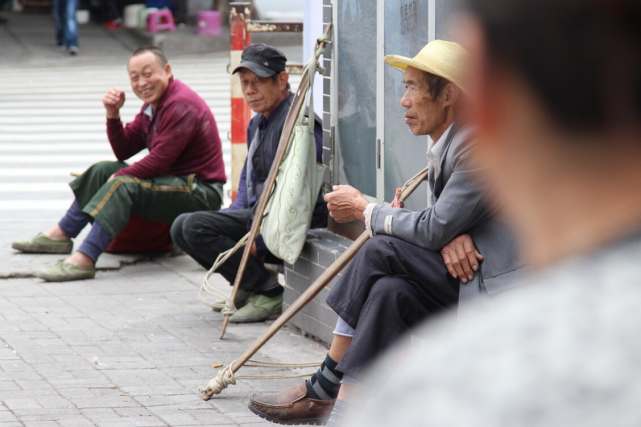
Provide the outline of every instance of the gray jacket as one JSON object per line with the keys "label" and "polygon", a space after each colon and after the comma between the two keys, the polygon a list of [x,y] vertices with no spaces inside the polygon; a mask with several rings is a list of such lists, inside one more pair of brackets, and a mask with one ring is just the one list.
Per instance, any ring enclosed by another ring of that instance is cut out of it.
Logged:
{"label": "gray jacket", "polygon": [[370,223],[373,234],[388,234],[432,251],[439,251],[457,236],[467,233],[471,236],[484,259],[474,280],[461,285],[460,302],[465,302],[481,294],[483,288],[490,294],[512,287],[519,270],[523,266],[518,257],[516,243],[511,233],[495,216],[486,199],[486,191],[477,185],[476,176],[477,171],[470,158],[475,147],[469,127],[459,127],[455,121],[444,143],[440,160],[440,173],[436,176],[434,166],[430,166],[428,182],[431,192],[431,207],[419,212],[383,206],[377,206],[373,209]]}

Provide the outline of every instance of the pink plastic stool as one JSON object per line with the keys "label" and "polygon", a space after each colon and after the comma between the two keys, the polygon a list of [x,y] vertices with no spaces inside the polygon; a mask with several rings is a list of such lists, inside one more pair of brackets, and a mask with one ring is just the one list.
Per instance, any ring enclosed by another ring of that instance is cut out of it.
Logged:
{"label": "pink plastic stool", "polygon": [[163,9],[161,10],[150,12],[147,16],[146,30],[152,33],[156,33],[159,31],[164,30],[175,31],[175,25],[172,13],[169,9]]}
{"label": "pink plastic stool", "polygon": [[218,36],[222,34],[221,21],[220,16],[220,12],[216,11],[199,11],[197,15],[197,22],[196,33],[199,35],[205,35]]}

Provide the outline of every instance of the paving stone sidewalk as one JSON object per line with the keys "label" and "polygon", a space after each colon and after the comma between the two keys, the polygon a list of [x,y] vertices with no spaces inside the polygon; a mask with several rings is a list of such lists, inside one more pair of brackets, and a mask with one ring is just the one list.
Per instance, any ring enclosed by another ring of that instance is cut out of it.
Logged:
{"label": "paving stone sidewalk", "polygon": [[[0,427],[169,426],[273,426],[250,413],[246,407],[250,394],[261,391],[276,391],[297,383],[300,379],[270,380],[241,380],[209,401],[203,401],[196,389],[218,373],[211,365],[221,363],[227,365],[242,353],[266,327],[266,323],[229,326],[224,340],[218,340],[223,315],[212,311],[197,300],[198,286],[204,275],[204,270],[185,255],[144,260],[115,270],[99,271],[95,280],[63,283],[46,283],[33,277],[0,279]],[[285,327],[256,355],[257,359],[281,362],[320,362],[327,349],[293,329]],[[50,256],[19,255],[10,250],[10,239],[16,232],[7,232],[8,222],[3,222],[0,234],[0,276],[14,270],[13,266],[30,265],[32,269],[50,262]],[[229,293],[230,287],[216,274],[211,282],[217,287]],[[271,374],[275,372],[256,368],[242,368],[241,374]],[[276,370],[286,375],[310,370]]]}
{"label": "paving stone sidewalk", "polygon": [[[153,258],[104,254],[100,259],[96,279],[69,283],[45,283],[33,276],[35,271],[54,262],[64,256],[18,254],[10,248],[11,241],[29,237],[52,226],[51,221],[22,218],[17,213],[15,218],[0,221],[0,427],[171,426],[273,426],[252,414],[246,407],[250,394],[262,391],[277,391],[297,383],[300,379],[272,380],[242,380],[208,401],[203,401],[197,390],[217,374],[214,364],[230,364],[268,327],[266,323],[229,326],[224,340],[218,340],[223,317],[198,301],[198,288],[206,272],[187,256]],[[45,66],[93,61],[109,56],[108,60],[124,61],[132,51],[123,33],[104,34],[104,29],[90,26],[81,28],[82,54],[77,58],[65,57],[52,49],[52,28],[43,17],[2,13],[11,21],[0,30],[0,69],[16,65]],[[280,362],[321,362],[327,349],[292,328],[285,328],[257,353],[256,359]],[[255,368],[242,368],[240,374],[306,373],[311,369],[274,371]],[[232,288],[218,275],[213,275],[211,283],[228,293]],[[37,21],[47,25],[25,25]]]}

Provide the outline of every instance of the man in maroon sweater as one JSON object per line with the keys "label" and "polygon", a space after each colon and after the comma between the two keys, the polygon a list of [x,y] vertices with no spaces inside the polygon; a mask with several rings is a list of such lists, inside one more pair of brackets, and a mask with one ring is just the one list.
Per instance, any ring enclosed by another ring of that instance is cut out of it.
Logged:
{"label": "man in maroon sweater", "polygon": [[[76,198],[69,210],[54,228],[27,241],[13,242],[12,248],[29,253],[71,253],[73,246],[72,241],[90,221],[93,225],[89,234],[78,250],[65,260],[36,274],[45,281],[62,281],[87,279],[95,277],[95,264],[98,257],[127,224],[132,215],[139,215],[145,219],[169,223],[182,213],[203,210],[219,210],[222,199],[222,186],[226,180],[220,138],[214,117],[203,99],[183,83],[173,78],[170,65],[162,51],[156,47],[142,47],[134,52],[128,64],[128,71],[134,93],[145,103],[133,122],[123,126],[119,112],[125,101],[125,92],[113,87],[103,98],[107,119],[107,135],[118,162],[98,162],[70,184]],[[144,149],[149,149],[149,155],[132,165],[123,162]]]}

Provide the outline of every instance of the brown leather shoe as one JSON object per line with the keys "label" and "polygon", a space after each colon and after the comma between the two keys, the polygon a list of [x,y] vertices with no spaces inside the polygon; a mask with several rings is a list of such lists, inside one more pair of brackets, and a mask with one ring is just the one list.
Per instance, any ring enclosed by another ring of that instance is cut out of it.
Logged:
{"label": "brown leather shoe", "polygon": [[335,399],[331,400],[319,400],[306,397],[307,393],[306,382],[300,384],[277,393],[265,393],[253,395],[248,406],[251,411],[257,415],[267,420],[275,423],[291,425],[296,424],[305,424],[322,425],[326,424],[335,403]]}

